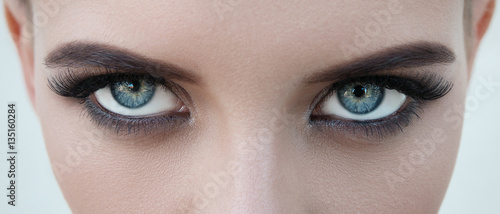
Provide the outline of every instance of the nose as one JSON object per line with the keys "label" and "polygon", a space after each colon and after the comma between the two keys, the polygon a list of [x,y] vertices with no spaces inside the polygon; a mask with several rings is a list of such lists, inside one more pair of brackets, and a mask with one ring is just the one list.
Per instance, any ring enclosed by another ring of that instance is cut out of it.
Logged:
{"label": "nose", "polygon": [[251,138],[246,136],[236,137],[232,142],[238,142],[238,147],[236,151],[237,159],[234,163],[238,170],[233,174],[234,180],[234,190],[232,198],[226,202],[230,204],[231,209],[231,213],[275,213],[280,206],[280,202],[276,199],[278,195],[276,192],[278,184],[276,180],[280,173],[278,171],[279,167],[278,164],[280,156],[276,153],[275,146],[276,138],[275,133],[271,133],[266,138],[260,137],[257,133],[252,132],[255,136]]}
{"label": "nose", "polygon": [[218,159],[217,170],[208,173],[208,181],[203,186],[203,194],[207,205],[204,213],[233,213],[237,214],[256,213],[297,213],[300,200],[299,195],[301,178],[296,158],[300,156],[293,145],[298,143],[297,139],[292,139],[293,126],[291,120],[285,120],[282,115],[273,113],[264,116],[260,119],[253,116],[241,116],[235,119],[225,121],[223,126],[218,126],[214,138],[223,143],[219,143],[218,151],[213,152],[221,155]]}

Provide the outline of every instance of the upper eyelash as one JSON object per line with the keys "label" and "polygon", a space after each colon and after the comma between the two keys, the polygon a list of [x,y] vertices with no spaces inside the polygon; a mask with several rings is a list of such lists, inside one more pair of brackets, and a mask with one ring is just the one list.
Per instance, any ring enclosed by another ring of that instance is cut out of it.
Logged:
{"label": "upper eyelash", "polygon": [[329,93],[335,91],[343,85],[347,83],[357,82],[368,83],[374,84],[384,88],[396,90],[416,100],[433,100],[438,99],[444,96],[451,91],[453,87],[453,83],[444,79],[434,74],[429,74],[419,78],[411,79],[394,76],[382,76],[384,75],[359,77],[343,80],[332,84],[327,93],[325,97],[331,94]]}
{"label": "upper eyelash", "polygon": [[155,77],[145,74],[116,73],[110,73],[93,75],[89,74],[88,69],[78,76],[76,76],[72,71],[68,69],[68,71],[64,73],[55,76],[51,78],[48,82],[48,87],[57,94],[61,96],[68,97],[83,99],[89,96],[97,90],[103,88],[113,82],[122,80],[139,79],[147,79],[151,83],[155,84],[159,84],[167,86],[166,82],[163,78]]}

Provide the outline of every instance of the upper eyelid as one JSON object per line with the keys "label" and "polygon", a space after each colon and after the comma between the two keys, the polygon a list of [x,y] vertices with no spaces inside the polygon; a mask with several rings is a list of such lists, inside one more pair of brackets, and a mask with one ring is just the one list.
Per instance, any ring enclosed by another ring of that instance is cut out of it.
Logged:
{"label": "upper eyelid", "polygon": [[[139,73],[121,70],[113,70],[97,68],[82,67],[84,68],[68,68],[64,71],[60,71],[53,75],[48,80],[48,85],[50,89],[60,96],[71,97],[82,99],[96,91],[92,91],[86,90],[87,94],[81,96],[77,96],[73,93],[74,87],[82,87],[78,85],[87,80],[93,78],[100,78],[97,76],[120,76],[124,77],[131,76],[139,77],[140,76],[154,79],[156,84],[158,84],[171,92],[179,98],[182,102],[188,106],[192,106],[193,104],[192,99],[188,92],[181,86],[172,80],[167,79],[163,76],[155,76],[148,73],[140,72]],[[97,90],[100,88],[93,88],[93,90]],[[106,85],[102,85],[103,88]]]}
{"label": "upper eyelid", "polygon": [[45,58],[44,64],[48,68],[88,68],[95,67],[107,70],[124,71],[128,72],[149,74],[153,76],[160,76],[166,79],[174,79],[187,82],[194,83],[200,82],[200,78],[190,71],[174,64],[148,58],[119,47],[94,42],[76,41],[63,44],[51,51]]}
{"label": "upper eyelid", "polygon": [[[48,81],[49,88],[53,91],[62,96],[79,98],[83,98],[89,95],[99,89],[104,87],[108,85],[114,81],[124,80],[133,78],[135,79],[146,78],[152,81],[156,84],[161,84],[167,86],[172,85],[167,83],[168,81],[160,77],[155,77],[145,74],[114,73],[99,74],[99,71],[94,72],[90,72],[87,69],[86,72],[79,72],[69,69],[67,71],[51,77]],[[84,86],[81,84],[89,84]],[[170,90],[169,86],[166,88]]]}
{"label": "upper eyelid", "polygon": [[[88,93],[91,93],[110,84],[109,80],[116,77],[120,75],[116,73],[114,74],[91,74],[87,73],[83,74],[82,73],[78,74],[70,69],[68,71],[63,73],[58,73],[58,75],[52,76],[48,81],[48,85],[51,90],[62,96],[79,98],[83,98],[89,95]],[[87,83],[94,80],[93,85],[86,85],[89,87],[82,87],[82,83],[83,84]],[[97,81],[101,81],[100,83],[96,83]]]}
{"label": "upper eyelid", "polygon": [[[449,91],[453,87],[453,83],[436,74],[428,74],[423,76],[416,76],[413,78],[403,77],[388,75],[368,76],[362,77],[358,77],[346,80],[341,82],[351,82],[356,81],[367,82],[371,82],[375,84],[389,83],[391,81],[403,81],[406,83],[414,84],[418,86],[418,87],[430,89],[431,88],[444,88]],[[406,88],[400,88],[403,92],[409,93],[412,91],[404,91]],[[396,87],[393,85],[385,85],[387,86],[381,85],[387,87]],[[427,93],[431,93],[434,91],[424,91]],[[441,93],[447,93],[446,91]],[[397,87],[393,89],[398,89]],[[338,83],[333,83],[336,84]],[[406,86],[408,85],[403,85]]]}
{"label": "upper eyelid", "polygon": [[[419,100],[421,99],[426,100],[430,100],[437,99],[449,93],[453,87],[453,83],[444,79],[444,78],[435,74],[428,74],[423,76],[417,76],[413,78],[409,78],[405,77],[379,75],[367,76],[356,77],[344,79],[331,84],[322,90],[314,99],[311,106],[314,108],[313,109],[323,102],[337,90],[341,85],[355,81],[368,82],[370,78],[375,78],[371,80],[372,82],[376,78],[380,79],[385,78],[392,78],[415,83],[420,84],[425,87],[423,91],[425,91],[429,97],[420,97],[409,95],[411,98]],[[439,90],[438,91],[426,90],[427,89]],[[401,88],[396,88],[396,90],[401,90]],[[406,96],[410,92],[406,91]]]}

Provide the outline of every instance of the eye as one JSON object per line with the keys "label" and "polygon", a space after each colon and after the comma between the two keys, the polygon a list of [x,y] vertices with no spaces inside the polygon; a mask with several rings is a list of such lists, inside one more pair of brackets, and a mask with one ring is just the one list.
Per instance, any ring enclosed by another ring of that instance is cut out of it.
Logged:
{"label": "eye", "polygon": [[117,114],[127,116],[141,116],[156,115],[164,113],[181,112],[186,110],[185,106],[177,96],[169,90],[162,86],[146,79],[142,78],[143,79],[134,79],[115,81],[105,87],[95,91],[94,95],[97,102],[108,111]]}
{"label": "eye", "polygon": [[337,134],[342,133],[357,137],[364,133],[366,142],[371,142],[375,139],[382,139],[387,136],[391,136],[397,133],[402,133],[406,127],[410,125],[414,119],[421,118],[419,114],[423,114],[425,109],[429,108],[427,104],[441,98],[450,92],[453,86],[452,82],[448,81],[441,77],[434,74],[425,74],[421,75],[415,74],[415,76],[400,77],[396,76],[386,76],[380,75],[356,77],[339,81],[326,88],[317,96],[312,105],[312,110],[309,121],[311,125],[324,133],[332,133]]}
{"label": "eye", "polygon": [[52,77],[48,83],[49,88],[59,95],[65,97],[77,98],[83,106],[92,122],[96,125],[118,133],[123,132],[126,134],[137,133],[141,131],[147,132],[160,131],[164,134],[166,130],[174,130],[182,127],[190,121],[191,115],[190,110],[186,104],[191,102],[189,94],[181,86],[170,80],[157,76],[139,73],[128,73],[113,71],[102,74],[102,70],[84,69],[77,72],[69,68],[68,70]]}
{"label": "eye", "polygon": [[407,99],[406,95],[397,91],[369,82],[349,82],[338,85],[335,90],[332,90],[329,94],[318,106],[315,110],[315,114],[325,116],[329,116],[346,120],[363,121],[373,121],[382,119],[396,113],[403,105]]}

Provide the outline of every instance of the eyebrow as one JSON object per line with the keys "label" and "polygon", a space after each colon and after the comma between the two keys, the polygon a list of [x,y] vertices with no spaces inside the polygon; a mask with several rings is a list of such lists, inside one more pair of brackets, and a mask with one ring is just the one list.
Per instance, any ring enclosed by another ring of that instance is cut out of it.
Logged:
{"label": "eyebrow", "polygon": [[450,64],[456,61],[455,53],[449,48],[442,44],[433,42],[425,42],[417,42],[391,47],[356,59],[330,68],[316,74],[311,75],[305,79],[309,83],[329,82],[356,76],[371,74],[376,72],[407,68],[414,68],[428,66],[438,64]]}
{"label": "eyebrow", "polygon": [[175,79],[187,82],[194,83],[198,82],[199,78],[192,72],[170,63],[152,59],[112,45],[88,42],[70,42],[61,45],[49,53],[45,59],[45,65],[49,68],[75,68],[96,67],[103,68],[107,70],[111,70],[127,72],[148,73],[152,75],[161,76],[168,79]]}

